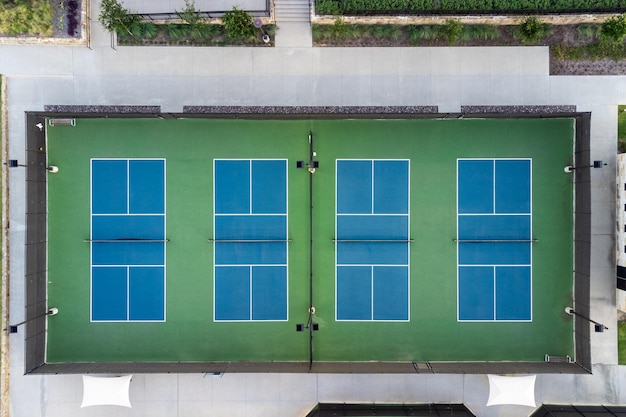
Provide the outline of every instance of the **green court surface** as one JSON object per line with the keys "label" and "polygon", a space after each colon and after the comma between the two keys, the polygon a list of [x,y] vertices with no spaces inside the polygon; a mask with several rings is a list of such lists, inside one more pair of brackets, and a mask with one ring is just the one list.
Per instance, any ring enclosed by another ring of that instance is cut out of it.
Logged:
{"label": "green court surface", "polygon": [[[307,324],[310,294],[315,310],[312,320],[320,326],[313,334],[313,361],[544,361],[545,354],[575,357],[572,321],[563,308],[572,304],[573,274],[573,177],[562,170],[573,161],[574,119],[377,120],[91,119],[77,119],[74,127],[47,127],[48,163],[59,167],[59,173],[48,175],[48,305],[57,307],[60,313],[48,320],[47,362],[238,361],[309,361],[309,331],[296,332],[296,324]],[[165,219],[166,250],[164,321],[115,322],[91,320],[91,268],[90,233],[91,158],[161,158],[165,160]],[[458,321],[457,286],[457,160],[466,158],[527,159],[532,160],[532,254],[531,319],[520,321]],[[214,166],[215,159],[287,159],[288,272],[286,321],[215,321],[214,296]],[[408,321],[341,321],[336,319],[336,277],[335,230],[336,161],[344,159],[371,160],[409,160],[409,248]],[[318,167],[313,174],[296,167],[296,161],[309,161],[309,131],[312,135]],[[313,276],[310,287],[309,258],[310,238],[313,242],[312,258]],[[309,180],[312,175],[313,210],[309,217]],[[311,220],[313,236],[308,235]]]}

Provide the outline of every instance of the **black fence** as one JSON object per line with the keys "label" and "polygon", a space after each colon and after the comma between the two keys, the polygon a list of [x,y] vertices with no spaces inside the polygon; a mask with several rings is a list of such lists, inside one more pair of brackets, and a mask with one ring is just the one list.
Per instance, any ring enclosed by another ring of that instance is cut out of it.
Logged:
{"label": "black fence", "polygon": [[45,129],[37,127],[38,124],[45,125],[46,121],[42,115],[28,114],[26,118],[26,161],[17,161],[26,166],[26,223],[25,276],[26,296],[25,311],[27,323],[25,331],[25,369],[26,373],[30,372],[45,364],[46,329],[47,291],[47,202]]}
{"label": "black fence", "polygon": [[[312,362],[174,362],[116,362],[46,363],[47,233],[46,151],[45,130],[37,127],[38,122],[45,125],[46,117],[73,118],[191,118],[247,118],[280,119],[293,117],[350,119],[363,118],[382,118],[391,119],[414,118],[449,119],[462,118],[571,118],[575,120],[575,141],[574,166],[590,166],[590,113],[577,113],[574,106],[463,106],[460,113],[439,113],[436,106],[428,106],[419,111],[420,107],[350,107],[350,113],[344,107],[233,107],[229,112],[223,107],[187,107],[184,113],[161,113],[157,106],[45,106],[45,112],[27,113],[26,164],[26,269],[25,273],[26,301],[25,364],[25,374],[126,373],[217,373],[232,372],[335,373],[446,373],[450,374],[519,373],[591,373],[590,326],[587,321],[574,316],[575,363],[565,358],[542,362]],[[574,310],[587,318],[590,312],[591,194],[590,170],[574,170],[575,194],[574,277],[575,299]]]}
{"label": "black fence", "polygon": [[[142,13],[132,14],[135,16],[139,16],[140,19],[146,21],[164,21],[179,20],[181,19],[179,13],[175,11],[175,12]],[[209,19],[220,18],[229,10],[219,10],[217,11],[198,11],[197,14],[201,19]],[[247,12],[253,17],[270,17],[270,5],[269,0],[265,0],[265,9],[259,10],[244,10]]]}
{"label": "black fence", "polygon": [[464,404],[352,404],[320,403],[315,406],[313,410],[309,412],[306,417],[328,417],[351,416],[367,417],[370,416],[424,416],[474,417],[474,415]]}

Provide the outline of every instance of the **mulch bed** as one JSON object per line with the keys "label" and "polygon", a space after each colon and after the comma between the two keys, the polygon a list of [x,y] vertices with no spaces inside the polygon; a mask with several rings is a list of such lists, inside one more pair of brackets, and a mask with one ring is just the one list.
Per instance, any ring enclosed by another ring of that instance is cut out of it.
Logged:
{"label": "mulch bed", "polygon": [[78,38],[81,36],[81,23],[82,16],[81,12],[82,4],[82,0],[53,0],[53,19],[52,23],[53,33],[52,37],[65,39]]}

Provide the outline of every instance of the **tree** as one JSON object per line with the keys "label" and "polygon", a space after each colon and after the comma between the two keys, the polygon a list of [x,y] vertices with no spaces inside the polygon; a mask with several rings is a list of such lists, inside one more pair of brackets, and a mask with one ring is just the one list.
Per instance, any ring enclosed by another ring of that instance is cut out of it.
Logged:
{"label": "tree", "polygon": [[211,32],[210,28],[204,21],[198,9],[196,9],[194,0],[185,0],[185,8],[181,11],[176,12],[179,18],[189,25],[189,31],[191,36],[199,38],[205,37],[209,36]]}
{"label": "tree", "polygon": [[252,38],[257,35],[257,30],[249,13],[234,6],[232,10],[225,12],[222,19],[227,35],[233,39],[241,39]]}
{"label": "tree", "polygon": [[177,11],[176,13],[180,19],[191,26],[193,26],[202,23],[202,18],[198,9],[196,9],[194,0],[185,0],[185,8],[181,11]]}
{"label": "tree", "polygon": [[600,34],[601,38],[605,41],[610,41],[618,43],[623,41],[624,37],[626,37],[626,19],[625,15],[620,15],[618,16],[614,16],[609,18],[601,24],[600,30]]}
{"label": "tree", "polygon": [[129,10],[125,9],[117,0],[101,0],[100,13],[98,20],[108,32],[126,32],[132,36],[132,27],[140,22],[139,16],[130,14]]}

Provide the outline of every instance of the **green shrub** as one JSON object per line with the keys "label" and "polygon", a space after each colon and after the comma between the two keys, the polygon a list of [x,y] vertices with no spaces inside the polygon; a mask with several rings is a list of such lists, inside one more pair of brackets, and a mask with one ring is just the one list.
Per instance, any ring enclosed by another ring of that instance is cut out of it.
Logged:
{"label": "green shrub", "polygon": [[600,35],[600,25],[596,24],[586,23],[578,25],[577,30],[578,34],[581,38],[588,39],[597,39]]}
{"label": "green shrub", "polygon": [[432,25],[412,25],[408,27],[408,34],[409,42],[413,44],[418,44],[422,40],[428,40],[433,39],[437,37],[438,32],[436,27]]}
{"label": "green shrub", "polygon": [[243,39],[254,38],[257,34],[257,29],[254,25],[253,20],[249,13],[234,6],[232,9],[224,13],[222,20],[228,37],[232,39]]}
{"label": "green shrub", "polygon": [[276,25],[272,24],[267,24],[269,25],[264,25],[263,28],[266,34],[270,36],[274,36],[276,33],[276,29],[277,29]]}
{"label": "green shrub", "polygon": [[460,37],[463,31],[463,26],[458,20],[452,19],[447,19],[444,25],[439,26],[439,34],[447,39],[449,45],[454,45]]}
{"label": "green shrub", "polygon": [[464,12],[471,11],[493,11],[504,10],[521,11],[525,10],[540,11],[554,11],[570,9],[587,9],[591,10],[603,8],[618,8],[625,0],[316,0],[316,10],[318,14],[328,14],[333,15],[371,13],[379,11],[407,11],[415,12],[444,10]]}
{"label": "green shrub", "polygon": [[522,44],[536,44],[543,38],[551,33],[551,26],[544,24],[537,18],[533,16],[525,17],[514,32],[514,36],[521,41]]}
{"label": "green shrub", "polygon": [[401,29],[399,25],[385,25],[384,29],[384,33],[385,37],[386,38],[394,42],[399,40],[402,34],[402,33]]}
{"label": "green shrub", "polygon": [[372,26],[371,31],[372,36],[376,39],[382,39],[385,35],[385,30],[384,25],[376,25]]}
{"label": "green shrub", "polygon": [[420,26],[410,25],[408,28],[408,38],[410,43],[414,45],[418,45],[422,38],[421,39]]}
{"label": "green shrub", "polygon": [[622,42],[626,34],[626,20],[625,15],[620,15],[618,16],[614,16],[609,18],[602,23],[600,29],[600,34],[601,38],[605,41],[612,42]]}
{"label": "green shrub", "polygon": [[332,26],[329,27],[329,36],[334,39],[338,39],[345,38],[349,36],[350,32],[349,24],[340,18],[336,18]]}
{"label": "green shrub", "polygon": [[551,8],[558,9],[570,9],[575,8],[574,3],[573,5],[573,0],[552,0],[550,6]]}
{"label": "green shrub", "polygon": [[191,26],[203,23],[203,20],[198,9],[196,9],[194,0],[185,0],[185,8],[180,11],[176,11],[176,13],[180,19]]}
{"label": "green shrub", "polygon": [[315,4],[317,14],[322,15],[339,15],[343,12],[340,4],[341,3],[335,0],[317,0]]}
{"label": "green shrub", "polygon": [[499,10],[539,10],[548,9],[550,4],[550,0],[493,0],[493,5],[494,9]]}
{"label": "green shrub", "polygon": [[492,0],[440,0],[440,8],[443,10],[492,10]]}
{"label": "green shrub", "polygon": [[408,5],[408,9],[412,11],[423,11],[432,10],[433,8],[433,1],[431,0],[409,0]]}
{"label": "green shrub", "polygon": [[477,40],[492,40],[497,39],[500,35],[498,27],[492,25],[480,24],[473,24],[469,25],[463,25],[463,31],[461,37],[464,41]]}
{"label": "green shrub", "polygon": [[358,38],[359,37],[366,37],[368,38],[372,36],[373,26],[368,24],[360,24],[358,25],[354,25],[355,29],[353,35]]}
{"label": "green shrub", "polygon": [[189,32],[189,26],[184,24],[169,24],[168,26],[167,24],[168,34],[169,38],[173,40],[177,40],[184,37],[188,36]]}
{"label": "green shrub", "polygon": [[326,34],[325,25],[316,24],[312,24],[312,36],[313,40],[318,41],[322,41],[320,40],[326,39]]}

